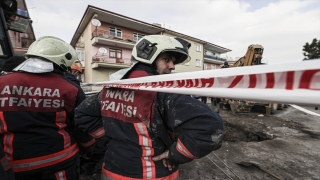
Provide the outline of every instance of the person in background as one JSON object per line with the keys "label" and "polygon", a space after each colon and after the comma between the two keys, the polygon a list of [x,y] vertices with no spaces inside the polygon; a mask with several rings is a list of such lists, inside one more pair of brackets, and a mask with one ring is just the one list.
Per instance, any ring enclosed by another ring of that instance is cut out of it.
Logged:
{"label": "person in background", "polygon": [[81,72],[82,74],[82,70],[81,68],[78,64],[78,63],[75,62],[75,64],[74,62],[70,68],[68,68],[68,72],[67,70],[64,76],[69,79],[69,80],[73,82],[79,86],[80,86],[81,82],[80,77]]}
{"label": "person in background", "polygon": [[[214,110],[215,108],[215,112],[219,113],[220,109],[220,104],[221,100],[222,99],[218,98],[211,97],[211,105]],[[229,68],[230,67],[227,60],[226,62],[225,60],[223,67],[222,65],[221,69],[225,68]]]}
{"label": "person in background", "polygon": [[215,98],[211,97],[211,105],[215,112],[218,113],[219,113],[220,109],[220,105],[221,99],[219,98]]}
{"label": "person in background", "polygon": [[223,67],[222,65],[221,69],[224,68],[229,68],[228,61],[225,61]]}
{"label": "person in background", "polygon": [[[78,106],[75,111],[75,124],[76,128],[75,133],[78,138],[82,140],[81,144],[88,148],[93,144],[95,138],[107,137],[108,141],[107,146],[108,150],[105,154],[104,163],[102,169],[102,180],[119,179],[125,180],[142,179],[177,179],[179,175],[179,164],[183,164],[202,157],[221,147],[224,133],[222,118],[210,108],[198,100],[186,95],[115,88],[104,88],[101,92],[94,96],[89,97]],[[132,51],[132,58],[133,64],[130,68],[123,70],[117,72],[111,76],[111,80],[116,80],[112,77],[120,77],[117,79],[126,79],[166,74],[170,74],[175,69],[175,65],[190,61],[188,50],[191,44],[183,39],[170,37],[162,35],[150,35],[144,37],[137,42]]]}
{"label": "person in background", "polygon": [[201,96],[201,102],[202,102],[206,104],[207,102],[207,97],[205,96]]}
{"label": "person in background", "polygon": [[78,79],[80,79],[80,76],[82,72],[82,70],[80,62],[76,62],[78,61],[74,62],[72,66],[71,67],[71,74],[72,74]]}

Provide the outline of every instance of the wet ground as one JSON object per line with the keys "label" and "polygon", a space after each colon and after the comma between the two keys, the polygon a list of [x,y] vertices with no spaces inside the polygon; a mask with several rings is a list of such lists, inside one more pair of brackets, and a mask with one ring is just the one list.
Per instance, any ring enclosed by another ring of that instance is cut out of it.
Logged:
{"label": "wet ground", "polygon": [[[220,111],[220,115],[223,117],[225,126],[226,134],[222,148],[214,152],[203,158],[181,166],[180,179],[199,179],[203,180],[216,179],[241,179],[245,180],[256,179],[278,179],[253,166],[246,167],[236,164],[238,162],[249,162],[257,164],[262,168],[272,173],[280,179],[301,179],[308,180],[320,179],[320,117],[309,115],[291,107],[277,111],[273,116],[258,116],[262,114],[257,108],[250,113],[244,114],[234,114],[226,110]],[[314,107],[303,107],[315,112],[320,113],[320,111],[314,110]]]}
{"label": "wet ground", "polygon": [[[217,180],[232,179],[253,180],[260,179],[264,180],[281,179],[299,179],[309,180],[320,179],[320,117],[306,114],[289,106],[288,108],[276,111],[275,115],[269,116],[263,116],[263,109],[257,108],[253,109],[251,113],[233,114],[227,110],[220,110],[220,114],[223,118],[226,132],[223,146],[218,150],[213,152],[205,157],[180,166],[180,179],[185,180]],[[238,162],[248,162],[256,164],[263,169],[273,174],[273,176],[261,170],[254,166],[244,166],[236,164]],[[100,179],[97,174],[93,176],[81,176],[81,180],[87,180]],[[319,114],[320,110],[314,110],[314,107],[303,107]]]}

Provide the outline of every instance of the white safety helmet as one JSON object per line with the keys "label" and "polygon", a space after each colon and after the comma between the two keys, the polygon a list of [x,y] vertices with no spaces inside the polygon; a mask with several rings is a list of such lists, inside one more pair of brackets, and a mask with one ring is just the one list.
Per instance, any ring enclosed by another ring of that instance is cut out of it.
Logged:
{"label": "white safety helmet", "polygon": [[73,47],[69,44],[62,40],[56,37],[50,36],[44,36],[42,37],[41,37],[31,44],[26,54],[24,55],[27,59],[33,57],[38,57],[43,58],[52,62],[60,66],[65,69],[69,67],[71,67],[74,62],[74,61],[78,59],[77,54]]}
{"label": "white safety helmet", "polygon": [[151,64],[155,61],[159,54],[163,52],[176,52],[177,56],[176,60],[174,64],[186,63],[187,62],[191,59],[189,55],[188,54],[188,50],[191,45],[189,42],[184,40],[180,38],[176,38],[163,35],[147,35],[149,36],[145,36],[137,42],[133,49],[132,53],[132,57],[136,60],[142,62],[142,63]]}

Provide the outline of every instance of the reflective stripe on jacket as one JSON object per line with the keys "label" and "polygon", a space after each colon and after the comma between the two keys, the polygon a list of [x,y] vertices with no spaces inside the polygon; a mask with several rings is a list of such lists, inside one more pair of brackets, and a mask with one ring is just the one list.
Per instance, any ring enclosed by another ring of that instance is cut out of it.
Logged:
{"label": "reflective stripe on jacket", "polygon": [[63,163],[68,161],[77,155],[79,150],[74,135],[74,109],[78,104],[86,98],[81,88],[66,78],[61,73],[55,72],[36,74],[21,72],[16,72],[0,77],[0,139],[3,144],[3,149],[6,159],[8,159],[14,172],[22,172],[36,170],[41,172],[41,168],[49,168],[52,166],[59,166],[59,163]]}
{"label": "reflective stripe on jacket", "polygon": [[41,168],[56,164],[57,164],[66,160],[67,160],[76,154],[79,150],[79,149],[76,143],[68,148],[65,149],[59,152],[44,156],[42,156],[34,158],[19,160],[14,160],[10,161],[10,163],[12,166],[14,172],[20,172],[32,170]]}

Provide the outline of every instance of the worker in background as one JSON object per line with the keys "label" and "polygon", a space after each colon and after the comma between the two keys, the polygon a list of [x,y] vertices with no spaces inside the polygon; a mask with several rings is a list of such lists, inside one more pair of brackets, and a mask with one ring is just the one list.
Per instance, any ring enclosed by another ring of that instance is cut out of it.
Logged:
{"label": "worker in background", "polygon": [[78,79],[80,79],[80,76],[82,72],[81,64],[78,62],[74,62],[72,66],[71,67],[71,74],[72,74]]}
{"label": "worker in background", "polygon": [[69,67],[67,72],[66,70],[65,77],[67,78],[78,85],[79,87],[81,83],[80,76],[82,72],[82,70],[79,64],[78,66],[78,63],[74,62],[70,68]]}
{"label": "worker in background", "polygon": [[65,179],[70,179],[75,180],[79,178],[79,148],[73,134],[74,130],[74,109],[78,104],[86,98],[80,87],[64,77],[67,68],[70,67],[77,58],[76,52],[69,44],[58,38],[50,36],[44,36],[32,43],[25,55],[27,60],[13,70],[17,72],[0,77],[0,98],[2,102],[0,104],[0,138],[5,156],[11,165],[14,172],[16,180],[39,180],[44,179],[48,180]]}
{"label": "worker in background", "polygon": [[21,56],[13,56],[9,58],[10,59],[5,60],[4,64],[2,66],[1,71],[2,69],[2,74],[7,74],[12,73],[13,69],[19,65],[26,60],[25,57]]}
{"label": "worker in background", "polygon": [[[76,136],[83,141],[80,143],[89,149],[95,138],[107,137],[109,139],[107,144],[108,150],[105,155],[101,179],[105,180],[114,179],[165,179],[177,179],[179,175],[179,164],[183,164],[202,157],[221,147],[224,132],[222,119],[219,115],[213,112],[211,108],[197,100],[189,96],[176,94],[146,91],[114,88],[104,88],[99,94],[89,97],[78,106],[75,111],[75,116]],[[111,80],[115,80],[114,77],[122,77],[119,79],[137,78],[141,77],[168,74],[175,69],[175,65],[189,61],[188,48],[190,47],[190,43],[182,39],[159,35],[144,36],[134,47],[132,53],[132,58],[133,64],[130,68],[116,72],[116,74],[111,75]]]}
{"label": "worker in background", "polygon": [[[93,155],[89,158],[85,157],[87,156],[82,156],[80,159],[80,173],[83,177],[88,176],[88,178],[92,178],[92,176],[94,176],[98,174],[101,174],[101,167],[103,160],[104,155],[107,149],[104,139],[100,139],[95,142],[92,154]],[[68,78],[76,83],[80,86],[81,80],[81,75],[83,71],[82,72],[81,63],[77,60],[76,60],[71,67],[71,73],[67,73],[67,78]]]}
{"label": "worker in background", "polygon": [[202,102],[206,104],[207,102],[207,97],[205,96],[201,96],[201,102]]}
{"label": "worker in background", "polygon": [[223,68],[229,68],[228,61],[224,61],[224,65],[220,68],[222,69]]}
{"label": "worker in background", "polygon": [[[219,113],[220,109],[220,104],[221,100],[222,99],[218,98],[211,97],[211,104],[212,108],[216,111],[215,112]],[[221,69],[225,68],[229,68],[228,61],[225,61],[223,67],[222,65]]]}

